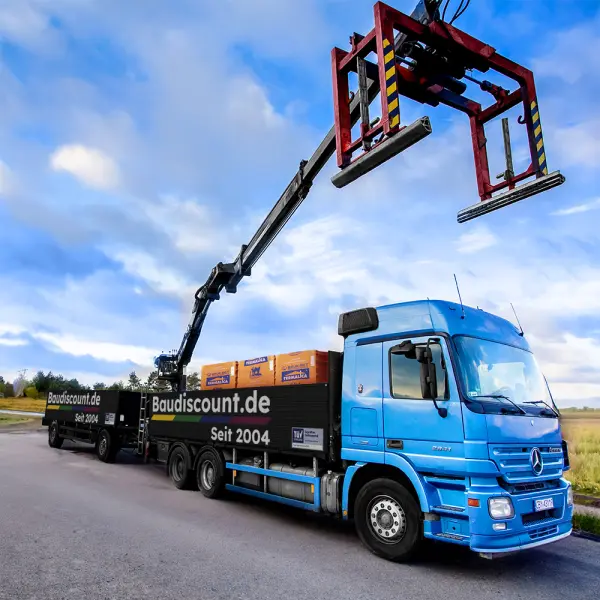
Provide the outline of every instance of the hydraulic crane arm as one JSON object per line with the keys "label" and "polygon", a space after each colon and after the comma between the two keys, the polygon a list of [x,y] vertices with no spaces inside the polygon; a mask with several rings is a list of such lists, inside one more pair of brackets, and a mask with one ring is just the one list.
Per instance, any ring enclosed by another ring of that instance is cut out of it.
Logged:
{"label": "hydraulic crane arm", "polygon": [[[191,319],[178,351],[170,354],[161,354],[155,360],[159,379],[170,382],[174,390],[184,390],[186,385],[185,370],[191,359],[209,308],[213,301],[218,300],[223,289],[229,293],[235,293],[242,278],[251,275],[251,269],[273,241],[307,195],[316,177],[327,162],[336,151],[336,129],[334,125],[308,161],[302,161],[298,171],[248,244],[243,246],[237,258],[231,263],[219,263],[212,271],[205,284],[197,290]],[[420,0],[410,16],[424,25],[430,23],[439,9],[442,0]],[[360,97],[356,96],[349,105],[351,124],[357,123],[361,112]],[[376,72],[373,79],[368,79],[366,89],[369,101],[374,101],[379,89]],[[407,37],[403,32],[394,37],[394,46],[399,53]]]}

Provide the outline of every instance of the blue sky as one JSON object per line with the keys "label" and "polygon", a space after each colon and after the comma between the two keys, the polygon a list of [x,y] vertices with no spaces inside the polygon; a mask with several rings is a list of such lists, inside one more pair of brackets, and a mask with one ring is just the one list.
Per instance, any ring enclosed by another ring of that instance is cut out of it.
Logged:
{"label": "blue sky", "polygon": [[[237,0],[164,2],[157,0],[5,0],[0,6],[0,115],[0,217],[2,224],[0,288],[0,373],[10,380],[21,368],[51,370],[90,383],[125,378],[132,369],[147,375],[157,352],[177,347],[189,319],[194,293],[216,262],[234,258],[295,173],[300,159],[308,158],[332,123],[330,51],[334,45],[344,48],[352,31],[366,33],[373,25],[372,0]],[[443,108],[426,107],[402,100],[402,120],[407,123],[426,113],[433,120],[433,135],[353,185],[338,191],[328,181],[337,168],[330,160],[304,204],[235,295],[226,295],[212,307],[190,369],[209,361],[238,359],[305,348],[340,348],[336,317],[341,310],[426,297],[455,299],[453,272],[458,276],[464,301],[512,319],[512,301],[560,404],[600,404],[600,104],[600,7],[596,2],[475,0],[457,25],[535,72],[549,167],[565,173],[566,185],[465,225],[456,224],[456,211],[478,200],[467,118]],[[501,141],[489,134],[494,166],[501,155]],[[393,6],[410,13],[415,0],[395,0]],[[511,121],[518,151],[517,112]]]}

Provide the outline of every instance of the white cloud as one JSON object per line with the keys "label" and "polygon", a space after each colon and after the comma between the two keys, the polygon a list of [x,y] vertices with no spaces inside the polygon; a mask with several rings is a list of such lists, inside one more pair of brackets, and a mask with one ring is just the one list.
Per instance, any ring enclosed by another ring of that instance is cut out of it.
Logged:
{"label": "white cloud", "polygon": [[[166,195],[161,197],[160,202],[148,207],[142,202],[138,203],[139,212],[144,211],[146,218],[171,238],[175,247],[183,254],[189,254],[204,253],[223,246],[223,242],[229,236],[229,232],[225,233],[220,231],[214,217],[205,205],[200,204],[195,198],[182,199],[173,195]],[[233,224],[231,228],[235,229],[237,225]]]}
{"label": "white cloud", "polygon": [[[26,332],[26,329],[12,323],[0,323],[0,345],[5,346],[14,346],[14,347],[27,345],[28,341],[19,337]],[[4,337],[8,335],[9,337]]]}
{"label": "white cloud", "polygon": [[562,209],[552,212],[551,215],[556,216],[563,216],[587,212],[593,210],[600,209],[600,198],[581,204],[575,205],[565,209]]}
{"label": "white cloud", "polygon": [[48,15],[39,9],[38,3],[27,0],[9,2],[4,1],[0,6],[0,39],[4,38],[13,43],[25,46],[30,49],[47,51],[54,48],[59,42],[59,38],[53,30],[50,24]]}
{"label": "white cloud", "polygon": [[7,196],[13,192],[15,188],[14,176],[11,171],[7,164],[0,160],[0,196]]}
{"label": "white cloud", "polygon": [[462,234],[457,241],[456,244],[457,251],[460,253],[468,254],[480,251],[493,246],[497,244],[497,238],[486,226],[480,225],[482,226],[477,226],[470,232]]}
{"label": "white cloud", "polygon": [[6,338],[0,337],[0,345],[7,346],[13,346],[15,347],[20,346],[24,346],[28,344],[28,341],[26,340],[14,338]]}
{"label": "white cloud", "polygon": [[14,324],[4,323],[0,323],[0,336],[9,335],[19,335],[26,332],[26,329],[20,326]]}
{"label": "white cloud", "polygon": [[104,251],[107,256],[122,264],[126,272],[142,279],[155,291],[186,298],[193,294],[194,288],[192,283],[166,264],[159,262],[157,258],[146,252],[128,249],[116,250],[110,247],[104,247]]}
{"label": "white cloud", "polygon": [[33,333],[35,338],[47,344],[52,348],[61,352],[75,356],[89,356],[101,360],[113,362],[124,362],[129,361],[141,365],[147,365],[151,364],[156,353],[153,349],[132,345],[111,343],[96,340],[82,339],[70,334],[58,334],[42,332]]}
{"label": "white cloud", "polygon": [[600,118],[589,119],[567,127],[554,127],[553,132],[551,137],[554,141],[554,151],[559,157],[560,164],[567,166],[583,166],[591,168],[596,168],[600,166]]}
{"label": "white cloud", "polygon": [[53,170],[67,172],[89,187],[108,190],[118,186],[120,178],[118,165],[109,155],[98,149],[89,147],[79,144],[62,145],[54,151],[50,157],[50,164]]}
{"label": "white cloud", "polygon": [[533,61],[533,71],[537,77],[551,77],[561,79],[568,84],[572,85],[585,79],[588,73],[598,73],[600,69],[600,38],[597,34],[596,26],[586,24],[550,34],[550,40],[544,44],[544,52],[543,56]]}
{"label": "white cloud", "polygon": [[[329,50],[327,42],[330,38],[329,23],[320,9],[318,0],[304,0],[300,3],[286,2],[279,0],[254,0],[250,3],[233,0],[222,0],[211,7],[218,19],[227,23],[227,27],[222,28],[222,35],[230,36],[238,42],[250,44],[258,53],[280,59],[303,61],[310,59],[321,59]],[[310,44],[305,42],[310,38]]]}

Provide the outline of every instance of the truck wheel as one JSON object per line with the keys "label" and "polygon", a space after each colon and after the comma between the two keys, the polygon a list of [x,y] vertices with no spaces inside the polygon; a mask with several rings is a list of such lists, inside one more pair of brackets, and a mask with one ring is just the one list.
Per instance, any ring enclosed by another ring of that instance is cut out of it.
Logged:
{"label": "truck wheel", "polygon": [[99,433],[96,445],[96,452],[99,459],[100,460],[105,463],[114,462],[118,448],[116,442],[110,432],[103,428]]}
{"label": "truck wheel", "polygon": [[181,489],[188,489],[192,487],[193,479],[193,471],[190,471],[187,467],[186,454],[183,448],[180,446],[174,449],[169,456],[168,465],[168,472],[176,488]]}
{"label": "truck wheel", "polygon": [[386,559],[399,562],[407,560],[415,553],[422,539],[422,529],[419,506],[409,491],[396,481],[380,478],[365,484],[356,497],[354,516],[357,533],[363,544],[375,554]]}
{"label": "truck wheel", "polygon": [[209,450],[205,450],[200,456],[197,462],[196,469],[196,476],[198,487],[204,496],[208,498],[217,498],[223,494],[225,483],[225,468],[223,459],[221,455],[215,451]]}
{"label": "truck wheel", "polygon": [[48,432],[48,443],[50,447],[55,448],[61,448],[63,444],[64,439],[59,434],[59,426],[57,421],[55,421],[50,424]]}

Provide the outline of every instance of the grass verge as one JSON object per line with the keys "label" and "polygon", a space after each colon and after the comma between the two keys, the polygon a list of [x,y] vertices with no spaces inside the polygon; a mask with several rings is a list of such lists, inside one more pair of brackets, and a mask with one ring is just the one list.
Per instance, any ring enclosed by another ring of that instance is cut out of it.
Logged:
{"label": "grass verge", "polygon": [[42,421],[41,418],[32,418],[20,416],[6,415],[0,415],[0,433],[20,431],[31,431],[41,429],[42,425]]}
{"label": "grass verge", "polygon": [[33,420],[26,417],[20,417],[16,416],[16,417],[4,415],[0,415],[0,427],[11,426],[17,424],[21,424],[26,423]]}
{"label": "grass verge", "polygon": [[600,536],[600,518],[593,515],[585,514],[578,514],[576,512],[573,516],[573,529]]}

